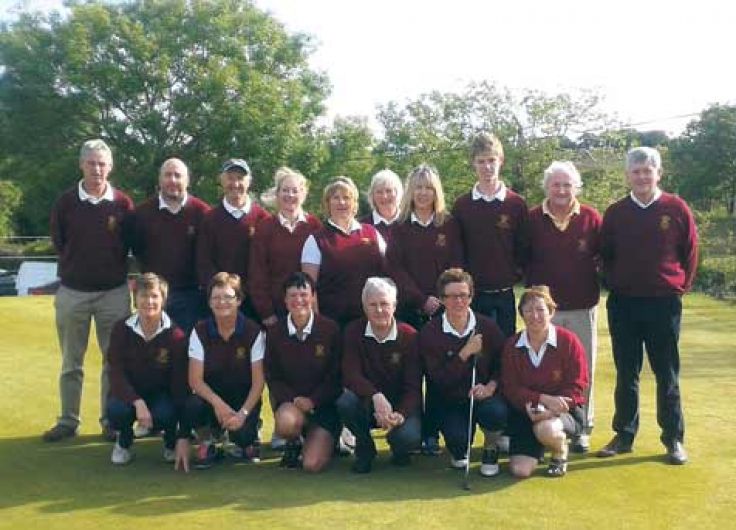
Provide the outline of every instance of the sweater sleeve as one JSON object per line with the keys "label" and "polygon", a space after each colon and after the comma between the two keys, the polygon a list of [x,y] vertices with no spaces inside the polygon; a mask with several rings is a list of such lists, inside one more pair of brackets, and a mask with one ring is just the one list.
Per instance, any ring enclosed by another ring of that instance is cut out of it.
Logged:
{"label": "sweater sleeve", "polygon": [[386,261],[389,273],[397,285],[399,292],[399,299],[405,304],[414,309],[421,309],[427,298],[417,285],[414,279],[408,272],[406,268],[404,238],[407,234],[406,226],[398,226],[393,231],[391,242],[389,243],[386,255]]}
{"label": "sweater sleeve", "polygon": [[269,391],[276,405],[286,402],[291,402],[296,396],[296,392],[285,382],[279,352],[279,343],[282,338],[279,330],[280,324],[271,328],[267,331],[266,346],[264,361],[265,378],[268,385]]}
{"label": "sweater sleeve", "polygon": [[365,376],[361,362],[362,350],[362,341],[360,335],[360,325],[363,321],[361,319],[350,324],[346,330],[343,342],[342,369],[342,376],[345,387],[353,392],[360,398],[367,398],[371,397],[378,392],[374,384]]}
{"label": "sweater sleeve", "polygon": [[417,334],[413,333],[409,339],[408,337],[409,344],[406,351],[406,364],[403,375],[402,393],[399,403],[395,407],[405,418],[421,409],[421,380],[422,376],[417,346]]}
{"label": "sweater sleeve", "polygon": [[519,363],[523,362],[523,358],[518,349],[515,345],[519,337],[518,333],[506,339],[502,355],[501,385],[503,394],[514,408],[520,411],[524,411],[527,403],[537,404],[539,399],[539,393],[530,389],[524,384],[522,376],[521,368]]}
{"label": "sweater sleeve", "polygon": [[255,233],[251,242],[249,261],[248,286],[248,291],[255,309],[262,320],[272,316],[275,312],[271,298],[271,280],[269,274],[268,242],[273,235],[270,224],[266,221],[260,221],[256,227]]}
{"label": "sweater sleeve", "polygon": [[698,262],[698,239],[696,227],[692,213],[688,207],[683,203],[683,207],[685,219],[685,236],[682,241],[680,252],[680,258],[683,269],[685,273],[685,281],[683,288],[685,292],[690,290],[694,281]]}
{"label": "sweater sleeve", "polygon": [[325,373],[322,383],[318,385],[309,397],[316,407],[333,402],[337,399],[341,391],[340,365],[341,361],[341,349],[340,334],[336,324],[332,323],[334,327],[330,343],[329,364]]}
{"label": "sweater sleeve", "polygon": [[108,350],[109,375],[110,383],[110,394],[115,397],[127,403],[131,404],[140,397],[126,377],[124,360],[125,350],[129,347],[127,337],[129,333],[126,329],[124,321],[119,321],[115,326],[111,334]]}

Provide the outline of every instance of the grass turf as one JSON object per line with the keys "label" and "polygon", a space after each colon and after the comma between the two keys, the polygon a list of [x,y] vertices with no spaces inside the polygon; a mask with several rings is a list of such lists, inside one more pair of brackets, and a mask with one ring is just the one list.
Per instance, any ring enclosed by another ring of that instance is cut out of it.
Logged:
{"label": "grass turf", "polygon": [[[461,490],[461,473],[447,469],[447,458],[415,457],[411,468],[391,468],[385,445],[372,474],[360,477],[349,473],[350,459],[337,459],[328,471],[318,476],[279,469],[277,455],[265,453],[263,462],[257,465],[225,463],[210,470],[179,474],[161,461],[161,443],[150,438],[136,443],[137,460],[125,468],[114,468],[109,462],[110,444],[102,443],[97,426],[99,353],[93,341],[88,354],[83,409],[85,420],[79,438],[56,444],[42,444],[40,434],[53,423],[58,407],[57,375],[60,361],[54,331],[52,297],[0,298],[3,339],[0,345],[0,370],[4,374],[0,392],[0,528],[88,528],[133,527],[137,529],[261,527],[284,528],[352,528],[398,526],[405,528],[505,527],[566,528],[726,528],[736,515],[736,446],[731,418],[736,388],[736,353],[734,349],[736,306],[697,295],[687,297],[682,332],[682,388],[687,425],[686,442],[692,462],[682,468],[665,465],[654,410],[654,382],[648,367],[642,374],[642,426],[633,454],[606,460],[574,456],[564,480],[547,479],[540,473],[525,482],[509,478],[502,459],[503,475],[487,480],[478,475],[479,448],[474,451],[470,493]],[[597,425],[593,438],[594,450],[609,440],[612,409],[613,369],[604,313],[602,304],[596,396]],[[264,436],[271,435],[272,417],[264,413]]]}

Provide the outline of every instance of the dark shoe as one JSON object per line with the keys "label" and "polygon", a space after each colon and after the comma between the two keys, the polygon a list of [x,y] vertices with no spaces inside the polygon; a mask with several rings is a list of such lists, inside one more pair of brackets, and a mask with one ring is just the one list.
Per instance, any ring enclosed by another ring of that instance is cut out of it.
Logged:
{"label": "dark shoe", "polygon": [[546,477],[557,478],[563,477],[566,473],[567,469],[567,459],[551,458],[550,463],[546,472]]}
{"label": "dark shoe", "polygon": [[583,434],[584,435],[577,436],[572,439],[570,446],[570,450],[574,453],[581,454],[585,454],[589,452],[590,448],[589,435]]}
{"label": "dark shoe", "polygon": [[500,468],[498,462],[498,451],[494,448],[487,448],[483,451],[480,469],[480,474],[485,477],[492,477],[498,475],[500,471]]}
{"label": "dark shoe", "polygon": [[218,457],[217,447],[211,442],[206,442],[200,443],[197,449],[195,461],[193,467],[196,469],[207,469],[213,466]]}
{"label": "dark shoe", "polygon": [[117,441],[117,432],[108,424],[103,424],[101,427],[101,435],[103,439],[107,442],[113,442]]}
{"label": "dark shoe", "polygon": [[60,441],[66,438],[76,437],[77,433],[77,428],[66,425],[60,424],[56,424],[51,428],[44,432],[41,439],[45,442],[55,442]]}
{"label": "dark shoe", "polygon": [[391,464],[398,467],[405,467],[411,465],[411,458],[409,453],[393,453],[390,460]]}
{"label": "dark shoe", "polygon": [[242,448],[243,454],[242,458],[246,462],[255,463],[259,463],[261,460],[260,443],[257,439],[253,444]]}
{"label": "dark shoe", "polygon": [[669,464],[676,465],[683,465],[688,462],[688,456],[686,451],[682,443],[678,441],[672,443],[667,445],[667,460]]}
{"label": "dark shoe", "polygon": [[358,474],[366,474],[372,472],[372,464],[375,457],[369,457],[356,457],[356,459],[351,467],[351,472]]}
{"label": "dark shoe", "polygon": [[287,469],[296,469],[300,467],[300,459],[302,448],[301,443],[287,442],[283,450],[283,454],[279,466]]}
{"label": "dark shoe", "polygon": [[606,458],[615,456],[619,454],[630,453],[632,452],[632,442],[627,442],[623,440],[621,436],[617,434],[610,440],[608,444],[601,449],[596,454],[597,457]]}
{"label": "dark shoe", "polygon": [[421,450],[421,454],[427,456],[439,456],[441,451],[438,438],[434,436],[430,436],[425,438],[422,442]]}

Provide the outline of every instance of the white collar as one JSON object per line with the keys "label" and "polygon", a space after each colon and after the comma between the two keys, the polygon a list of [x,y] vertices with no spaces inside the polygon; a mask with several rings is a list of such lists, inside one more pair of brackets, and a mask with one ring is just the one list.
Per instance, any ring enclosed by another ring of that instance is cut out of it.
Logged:
{"label": "white collar", "polygon": [[292,232],[297,225],[302,222],[307,222],[306,213],[302,210],[300,210],[293,224],[280,212],[278,212],[277,217],[280,224],[285,228]]}
{"label": "white collar", "polygon": [[398,219],[399,215],[398,208],[396,215],[390,220],[385,218],[379,214],[377,210],[372,210],[372,216],[374,227],[382,223],[388,226],[394,223]]}
{"label": "white collar", "polygon": [[425,228],[431,225],[434,221],[435,216],[434,213],[431,216],[426,223],[422,222],[416,215],[413,211],[411,214],[411,222],[414,223],[418,224],[423,227]]}
{"label": "white collar", "polygon": [[482,199],[486,202],[491,202],[498,199],[501,203],[505,200],[507,193],[507,189],[503,181],[498,180],[498,190],[495,194],[491,195],[486,195],[481,192],[478,188],[478,182],[473,186],[471,194],[473,200],[478,200]]}
{"label": "white collar", "polygon": [[252,204],[251,198],[247,196],[245,205],[242,209],[234,207],[229,203],[225,197],[223,197],[223,205],[226,211],[235,218],[238,219],[248,214],[250,211]]}
{"label": "white collar", "polygon": [[[545,339],[545,343],[553,347],[557,347],[557,334],[555,325],[550,324],[549,326],[547,338]],[[531,349],[531,345],[529,341],[527,331],[525,330],[520,333],[519,339],[517,340],[516,347],[520,348],[525,347]]]}
{"label": "white collar", "polygon": [[370,321],[367,322],[364,334],[365,337],[369,337],[374,339],[380,344],[390,341],[396,341],[398,333],[396,321],[394,318],[391,329],[386,337],[382,340],[377,337],[374,332],[371,325]]}
{"label": "white collar", "polygon": [[652,199],[646,204],[642,202],[634,195],[633,190],[630,194],[630,197],[633,202],[643,209],[647,208],[653,204],[661,197],[662,193],[661,189],[657,188]]}
{"label": "white collar", "polygon": [[348,231],[343,230],[342,228],[332,221],[332,219],[328,219],[328,224],[329,224],[341,232],[349,236],[351,233],[361,229],[361,224],[353,217]]}
{"label": "white collar", "polygon": [[[145,340],[146,340],[140,321],[139,315],[134,312],[125,322],[126,325]],[[152,337],[148,341],[152,340],[162,332],[172,327],[172,323],[169,317],[164,310],[162,314],[159,326]]]}
{"label": "white collar", "polygon": [[443,312],[442,317],[442,329],[444,333],[448,333],[453,335],[459,338],[463,338],[469,335],[473,330],[476,326],[476,318],[473,311],[469,309],[469,315],[468,322],[466,328],[462,333],[458,333],[453,326],[452,326],[447,318],[446,312]]}
{"label": "white collar", "polygon": [[[311,334],[314,321],[314,312],[310,312],[310,316],[308,321],[302,331],[304,338],[300,340],[306,340],[306,337]],[[297,335],[297,329],[292,319],[291,314],[287,315],[287,328],[289,336],[293,336]]]}
{"label": "white collar", "polygon": [[112,202],[114,199],[114,193],[112,185],[108,182],[106,183],[106,187],[105,191],[102,196],[98,197],[91,195],[84,190],[83,184],[83,179],[78,182],[78,194],[80,201],[86,202],[90,202],[91,204],[95,205],[105,200]]}
{"label": "white collar", "polygon": [[164,199],[161,193],[159,193],[159,210],[167,209],[169,211],[173,214],[177,214],[186,204],[188,200],[188,193],[185,192],[182,200],[178,208],[172,209],[168,203]]}

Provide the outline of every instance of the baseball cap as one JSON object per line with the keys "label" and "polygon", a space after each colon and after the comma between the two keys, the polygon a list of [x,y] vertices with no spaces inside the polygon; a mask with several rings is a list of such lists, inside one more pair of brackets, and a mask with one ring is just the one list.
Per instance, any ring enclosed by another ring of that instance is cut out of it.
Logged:
{"label": "baseball cap", "polygon": [[247,163],[244,159],[234,158],[229,159],[223,164],[221,172],[225,172],[229,171],[233,169],[239,169],[247,174],[250,174],[250,169]]}

